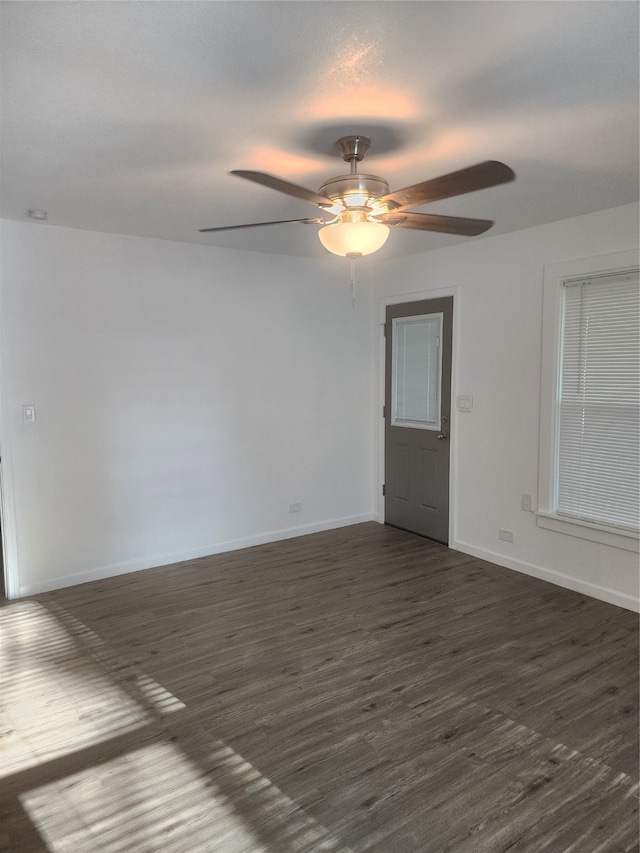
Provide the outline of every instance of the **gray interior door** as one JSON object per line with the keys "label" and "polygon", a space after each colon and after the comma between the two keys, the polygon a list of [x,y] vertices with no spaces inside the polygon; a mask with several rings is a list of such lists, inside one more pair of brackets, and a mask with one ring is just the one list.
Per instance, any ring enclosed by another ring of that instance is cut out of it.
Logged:
{"label": "gray interior door", "polygon": [[451,368],[453,296],[388,306],[386,318],[385,423],[385,522],[448,545],[449,515],[449,432],[451,412]]}

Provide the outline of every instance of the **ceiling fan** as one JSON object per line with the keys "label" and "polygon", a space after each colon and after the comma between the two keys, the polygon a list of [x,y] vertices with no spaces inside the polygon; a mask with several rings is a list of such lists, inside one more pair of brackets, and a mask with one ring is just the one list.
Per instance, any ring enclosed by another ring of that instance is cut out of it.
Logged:
{"label": "ceiling fan", "polygon": [[199,229],[201,233],[207,233],[297,222],[324,226],[319,231],[320,240],[327,250],[335,254],[354,258],[377,251],[386,242],[390,227],[396,227],[466,236],[477,236],[492,227],[493,221],[414,212],[406,208],[417,206],[513,181],[515,174],[509,167],[499,161],[484,161],[473,166],[391,192],[387,181],[378,176],[358,173],[357,166],[370,146],[370,139],[363,136],[347,136],[338,140],[336,145],[344,160],[350,164],[350,174],[337,176],[324,182],[316,192],[264,172],[235,170],[230,173],[310,203],[320,208],[325,216],[314,218],[292,219]]}

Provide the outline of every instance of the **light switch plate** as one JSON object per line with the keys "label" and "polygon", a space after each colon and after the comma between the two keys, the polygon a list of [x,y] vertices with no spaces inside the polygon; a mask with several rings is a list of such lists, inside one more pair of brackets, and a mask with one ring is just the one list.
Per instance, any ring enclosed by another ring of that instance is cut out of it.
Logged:
{"label": "light switch plate", "polygon": [[461,395],[457,397],[457,408],[459,412],[471,412],[473,408],[473,396]]}
{"label": "light switch plate", "polygon": [[35,424],[36,418],[36,413],[34,405],[22,405],[23,424],[28,425]]}

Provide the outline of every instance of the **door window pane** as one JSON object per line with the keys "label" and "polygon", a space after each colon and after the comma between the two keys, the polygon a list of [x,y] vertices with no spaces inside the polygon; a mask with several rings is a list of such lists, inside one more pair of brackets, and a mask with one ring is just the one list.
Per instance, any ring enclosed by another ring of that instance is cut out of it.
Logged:
{"label": "door window pane", "polygon": [[392,424],[399,426],[408,426],[429,429],[440,429],[440,369],[442,322],[443,315],[439,314],[393,319],[392,414]]}

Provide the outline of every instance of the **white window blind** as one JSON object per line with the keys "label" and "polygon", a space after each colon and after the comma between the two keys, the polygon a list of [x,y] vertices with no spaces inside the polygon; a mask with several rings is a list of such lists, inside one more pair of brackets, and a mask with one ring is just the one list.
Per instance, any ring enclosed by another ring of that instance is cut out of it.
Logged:
{"label": "white window blind", "polygon": [[557,513],[584,521],[638,530],[640,510],[639,486],[640,400],[639,362],[640,356],[640,299],[638,275],[637,271],[564,282],[558,440],[557,449]]}
{"label": "white window blind", "polygon": [[440,377],[440,343],[442,332],[443,315],[441,313],[407,318],[396,318],[393,322],[393,330],[395,346],[393,353],[393,404],[392,423],[399,426],[404,425],[432,427],[439,427]]}

